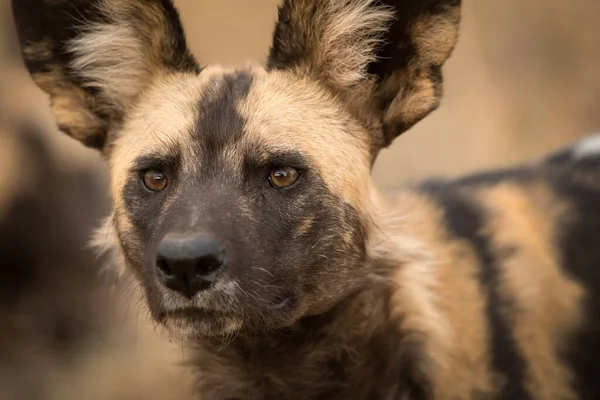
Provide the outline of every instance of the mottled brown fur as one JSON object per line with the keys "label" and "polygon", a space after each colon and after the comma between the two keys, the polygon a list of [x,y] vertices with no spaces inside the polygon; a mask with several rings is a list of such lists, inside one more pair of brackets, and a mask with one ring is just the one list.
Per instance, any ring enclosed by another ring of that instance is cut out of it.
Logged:
{"label": "mottled brown fur", "polygon": [[407,262],[393,272],[391,279],[397,289],[390,299],[391,314],[401,321],[399,330],[418,334],[425,355],[420,364],[428,376],[437,376],[432,385],[432,395],[437,399],[469,398],[473,393],[490,394],[496,391],[493,372],[490,367],[489,333],[485,318],[485,289],[477,279],[479,263],[470,244],[456,237],[444,229],[444,218],[440,209],[425,196],[410,191],[395,197],[394,202],[398,205],[397,214],[407,216],[402,225],[403,234],[426,246],[428,254],[426,261],[421,257],[412,262]]}
{"label": "mottled brown fur", "polygon": [[569,215],[569,207],[542,182],[527,185],[501,184],[482,190],[480,194],[482,202],[491,215],[489,225],[486,229],[491,238],[494,251],[498,253],[516,248],[515,256],[506,258],[502,265],[502,283],[500,287],[501,295],[513,301],[518,311],[510,316],[515,338],[529,365],[526,386],[534,398],[541,399],[555,398],[576,400],[577,396],[572,389],[571,371],[560,359],[564,343],[581,324],[581,303],[584,293],[582,285],[566,275],[561,266],[553,244],[553,236],[562,215]]}
{"label": "mottled brown fur", "polygon": [[[27,26],[19,25],[23,58],[28,66],[36,83],[51,96],[53,111],[60,129],[91,147],[101,148],[108,134],[116,129],[143,90],[149,87],[154,79],[168,69],[187,71],[196,71],[198,67],[186,48],[180,27],[167,20],[166,2],[153,1],[142,4],[136,1],[106,0],[91,2],[79,0],[67,2],[39,1],[35,2],[15,2],[13,6],[17,13],[33,9],[43,9],[51,23],[44,23],[40,17],[35,17]],[[43,24],[53,30],[42,36],[37,35],[38,24]],[[69,21],[75,19],[85,28],[77,32],[69,26]]]}
{"label": "mottled brown fur", "polygon": [[[200,69],[189,56],[177,16],[169,0],[73,2],[73,9],[97,18],[81,27],[67,17],[59,27],[54,18],[62,3],[39,0],[19,0],[35,11],[14,7],[27,66],[39,85],[75,117],[54,113],[77,130],[75,138],[103,149],[112,171],[113,212],[97,235],[98,246],[141,283],[151,315],[174,333],[184,335],[199,354],[194,358],[202,399],[389,399],[588,398],[595,389],[591,376],[597,365],[578,345],[585,342],[590,353],[600,352],[595,336],[594,313],[599,304],[585,281],[600,258],[593,250],[577,251],[579,242],[593,240],[588,222],[564,215],[595,211],[590,202],[600,199],[597,186],[576,177],[595,175],[595,167],[579,161],[545,162],[495,174],[468,177],[455,182],[428,181],[393,198],[383,197],[373,186],[369,170],[379,151],[438,106],[442,95],[442,66],[457,43],[461,1],[284,0],[266,67],[223,68],[215,66]],[[191,295],[164,282],[171,271],[158,261],[159,247],[170,234],[180,237],[210,237],[227,256],[209,285]],[[282,167],[295,169],[299,179],[284,190],[269,185],[270,173]],[[161,191],[144,188],[144,173],[159,170],[168,184]],[[64,53],[48,48],[46,36],[70,50]],[[48,27],[34,25],[41,18]],[[169,51],[171,42],[180,52]]]}

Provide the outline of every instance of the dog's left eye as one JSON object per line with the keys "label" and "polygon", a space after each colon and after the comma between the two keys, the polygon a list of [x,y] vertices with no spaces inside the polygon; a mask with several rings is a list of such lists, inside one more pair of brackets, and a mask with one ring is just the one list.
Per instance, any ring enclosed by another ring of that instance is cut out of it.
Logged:
{"label": "dog's left eye", "polygon": [[289,187],[296,183],[300,176],[299,171],[291,167],[280,167],[272,169],[268,178],[269,182],[273,187],[278,189],[285,188]]}
{"label": "dog's left eye", "polygon": [[158,192],[164,190],[167,185],[167,179],[165,175],[164,175],[162,171],[152,169],[145,172],[143,176],[143,183],[145,187],[149,190],[154,192]]}

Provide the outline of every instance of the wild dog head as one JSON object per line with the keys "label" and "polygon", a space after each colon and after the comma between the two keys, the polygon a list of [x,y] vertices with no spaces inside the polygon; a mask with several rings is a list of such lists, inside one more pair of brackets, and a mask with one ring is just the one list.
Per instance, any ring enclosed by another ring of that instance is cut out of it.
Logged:
{"label": "wild dog head", "polygon": [[114,212],[107,224],[114,233],[111,240],[102,232],[103,243],[142,283],[152,315],[167,326],[192,334],[217,335],[242,330],[262,330],[287,326],[302,317],[323,312],[362,285],[372,227],[370,169],[378,151],[437,107],[442,95],[442,65],[450,55],[457,39],[461,0],[286,0],[281,6],[268,59],[263,67],[229,69],[213,66],[201,67],[190,53],[177,12],[170,0],[13,0],[13,9],[25,63],[37,84],[50,95],[59,129],[105,155],[111,169]]}

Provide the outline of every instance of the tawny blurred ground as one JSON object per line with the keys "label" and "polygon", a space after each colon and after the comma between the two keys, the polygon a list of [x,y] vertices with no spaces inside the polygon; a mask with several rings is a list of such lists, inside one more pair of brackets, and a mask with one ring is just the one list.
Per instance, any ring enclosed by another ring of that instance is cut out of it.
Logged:
{"label": "tawny blurred ground", "polygon": [[[381,154],[374,169],[375,180],[384,189],[433,174],[455,175],[487,167],[494,167],[534,158],[600,128],[600,26],[596,21],[600,11],[598,0],[515,0],[493,1],[465,0],[461,38],[454,54],[444,69],[446,95],[439,110],[398,139],[392,147]],[[141,315],[137,328],[117,317],[114,332],[103,346],[98,345],[81,354],[80,361],[71,369],[57,370],[56,399],[151,399],[184,398],[186,376],[174,365],[184,357],[178,344],[170,343],[153,330]],[[263,58],[266,54],[279,0],[174,0],[180,10],[192,49],[202,63],[234,64]],[[10,99],[4,102],[5,109],[51,123],[51,117],[44,107],[47,101],[21,70],[4,66],[0,76],[1,91]],[[55,132],[50,139],[67,168],[96,168],[101,177],[105,172],[98,155]],[[16,172],[1,170],[0,180]]]}

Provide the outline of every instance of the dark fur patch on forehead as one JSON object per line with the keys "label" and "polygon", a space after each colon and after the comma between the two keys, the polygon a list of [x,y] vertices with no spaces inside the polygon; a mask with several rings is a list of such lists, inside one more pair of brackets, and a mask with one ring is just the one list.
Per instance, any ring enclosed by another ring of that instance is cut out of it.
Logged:
{"label": "dark fur patch on forehead", "polygon": [[240,140],[244,133],[245,118],[237,111],[237,105],[246,98],[252,84],[253,78],[248,71],[239,71],[215,78],[203,95],[198,105],[199,117],[195,131],[196,137],[192,139],[199,144],[203,160],[207,164],[215,160],[225,147]]}
{"label": "dark fur patch on forehead", "polygon": [[[123,204],[137,233],[145,241],[149,240],[156,232],[161,214],[168,212],[164,208],[166,197],[179,196],[178,191],[179,182],[190,177],[180,176],[184,159],[182,153],[193,152],[188,162],[198,162],[201,168],[200,179],[213,178],[221,166],[220,157],[224,148],[228,145],[236,142],[243,136],[245,119],[237,112],[236,105],[247,96],[253,78],[248,72],[237,72],[216,77],[209,85],[198,105],[199,118],[191,140],[192,147],[183,144],[179,147],[168,148],[166,152],[145,155],[137,159],[132,166],[132,176],[123,189]],[[160,193],[149,193],[143,188],[141,174],[149,168],[157,168],[165,171],[168,177],[168,189]]]}

